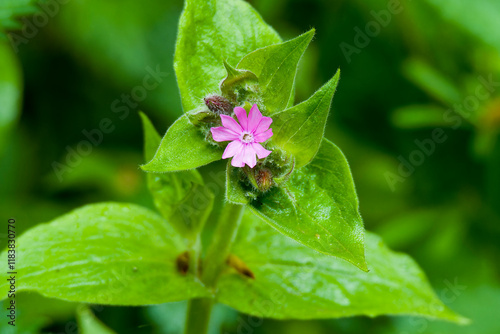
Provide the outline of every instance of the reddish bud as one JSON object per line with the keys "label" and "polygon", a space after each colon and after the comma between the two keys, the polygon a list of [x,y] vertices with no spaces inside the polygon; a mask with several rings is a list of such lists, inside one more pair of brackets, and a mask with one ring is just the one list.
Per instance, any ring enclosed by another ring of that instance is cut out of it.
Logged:
{"label": "reddish bud", "polygon": [[209,110],[215,113],[221,115],[219,114],[231,115],[233,110],[233,106],[230,101],[223,97],[218,95],[210,95],[206,97],[205,96],[204,101]]}
{"label": "reddish bud", "polygon": [[259,189],[260,190],[264,192],[268,190],[272,187],[273,183],[273,178],[272,174],[270,170],[266,168],[262,168],[257,171],[255,177],[256,182]]}

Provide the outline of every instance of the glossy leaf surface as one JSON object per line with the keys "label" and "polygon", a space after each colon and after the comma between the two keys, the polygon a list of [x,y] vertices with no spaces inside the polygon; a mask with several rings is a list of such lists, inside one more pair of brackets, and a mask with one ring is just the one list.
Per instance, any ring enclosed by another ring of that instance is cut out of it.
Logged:
{"label": "glossy leaf surface", "polygon": [[407,255],[396,253],[387,248],[379,237],[367,232],[367,256],[370,272],[363,272],[343,260],[316,252],[276,233],[256,217],[247,212],[232,251],[237,256],[249,267],[256,278],[252,279],[231,270],[220,278],[218,300],[242,312],[256,316],[280,319],[299,319],[332,318],[364,315],[372,317],[385,314],[400,315],[407,314],[423,316],[463,323],[467,321],[451,311],[437,298],[419,266]]}
{"label": "glossy leaf surface", "polygon": [[[281,186],[275,186],[265,193],[260,194],[255,200],[246,195],[246,201],[251,209],[266,222],[285,235],[305,245],[322,253],[339,257],[351,262],[362,270],[366,270],[364,250],[364,232],[363,223],[358,210],[358,201],[349,167],[345,158],[340,150],[333,144],[327,140],[323,140],[321,147],[313,161],[306,166],[293,172],[289,180]],[[243,197],[246,193],[244,184],[232,172],[226,195],[230,202],[241,203]]]}
{"label": "glossy leaf surface", "polygon": [[[189,274],[183,275],[177,271],[176,257],[187,249],[183,240],[164,219],[147,209],[132,204],[102,203],[82,207],[48,223],[39,225],[29,230],[16,240],[16,253],[19,260],[16,265],[16,270],[22,274],[23,279],[18,281],[17,291],[35,291],[45,296],[72,301],[114,305],[135,305],[154,304],[207,296],[206,289],[196,278]],[[6,291],[8,283],[5,279],[0,286],[0,290]],[[7,259],[6,250],[0,255]]]}
{"label": "glossy leaf surface", "polygon": [[186,115],[183,115],[175,122],[171,126],[161,141],[159,148],[151,161],[141,167],[144,171],[161,173],[168,172],[182,171],[199,167],[222,158],[222,150],[206,142],[204,136],[199,129],[192,124]]}
{"label": "glossy leaf surface", "polygon": [[176,48],[174,65],[182,100],[184,111],[188,111],[196,108],[201,104],[203,96],[217,91],[221,80],[225,77],[224,60],[231,64],[235,64],[240,61],[243,56],[259,48],[281,42],[279,35],[269,26],[265,23],[258,13],[245,1],[239,0],[209,0],[205,1],[187,0],[180,20]]}
{"label": "glossy leaf surface", "polygon": [[298,63],[314,35],[315,30],[313,29],[289,41],[283,43],[262,48],[248,54],[239,63],[237,68],[248,70],[255,74],[259,79],[260,91],[264,101],[264,105],[267,109],[267,115],[269,116],[286,108],[292,94],[294,81],[297,70]]}
{"label": "glossy leaf surface", "polygon": [[328,115],[332,99],[339,81],[340,71],[337,74],[312,96],[307,100],[293,107],[273,115],[273,132],[272,143],[294,155],[296,163],[296,168],[300,168],[310,162],[316,154],[321,144]]}

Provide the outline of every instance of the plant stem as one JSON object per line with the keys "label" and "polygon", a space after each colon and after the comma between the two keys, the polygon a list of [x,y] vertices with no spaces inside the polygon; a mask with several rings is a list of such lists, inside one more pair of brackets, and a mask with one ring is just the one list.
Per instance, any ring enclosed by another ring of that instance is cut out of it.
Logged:
{"label": "plant stem", "polygon": [[[243,212],[244,206],[231,204],[227,203],[222,211],[210,245],[203,263],[203,271],[201,279],[208,289],[215,289],[218,278],[224,267],[225,263],[237,234]],[[204,298],[206,299],[194,299],[189,301],[186,323],[185,334],[202,334],[207,333],[210,316],[213,304],[213,299]]]}
{"label": "plant stem", "polygon": [[238,230],[240,224],[244,206],[227,203],[222,212],[216,229],[212,238],[212,242],[207,251],[206,257],[203,263],[203,269],[202,280],[208,288],[214,288],[217,280],[228,256]]}
{"label": "plant stem", "polygon": [[193,275],[198,276],[199,272],[199,259],[201,251],[201,237],[197,236],[195,240],[191,240],[188,246],[189,254],[190,252],[189,263],[189,270]]}
{"label": "plant stem", "polygon": [[191,299],[188,304],[187,317],[186,321],[185,334],[202,334],[207,333],[210,320],[210,317],[213,304],[213,300],[206,298],[201,298],[199,299]]}

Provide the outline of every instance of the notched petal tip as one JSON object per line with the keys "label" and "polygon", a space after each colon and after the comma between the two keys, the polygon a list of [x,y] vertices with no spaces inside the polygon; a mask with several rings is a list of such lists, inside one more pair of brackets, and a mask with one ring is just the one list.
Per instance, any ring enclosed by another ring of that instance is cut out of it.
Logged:
{"label": "notched petal tip", "polygon": [[242,162],[238,160],[236,160],[233,156],[233,159],[231,160],[231,164],[234,168],[235,167],[241,168],[245,166],[246,165]]}
{"label": "notched petal tip", "polygon": [[273,136],[273,132],[271,128],[269,128],[269,129],[265,131],[255,135],[254,138],[255,142],[260,143],[264,142]]}
{"label": "notched petal tip", "polygon": [[265,158],[271,154],[273,152],[270,150],[268,150],[264,148],[261,144],[257,143],[252,143],[252,147],[253,149],[256,153],[258,158],[261,159]]}
{"label": "notched petal tip", "polygon": [[245,148],[245,151],[243,161],[251,168],[255,167],[256,163],[256,152],[252,144],[247,144]]}
{"label": "notched petal tip", "polygon": [[264,132],[268,130],[273,121],[271,117],[262,117],[259,124],[258,125],[255,129],[254,134],[257,135]]}

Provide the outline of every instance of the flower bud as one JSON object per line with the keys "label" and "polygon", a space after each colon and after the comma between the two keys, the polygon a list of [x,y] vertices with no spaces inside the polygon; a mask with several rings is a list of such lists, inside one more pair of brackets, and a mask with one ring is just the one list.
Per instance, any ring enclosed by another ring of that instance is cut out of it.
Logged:
{"label": "flower bud", "polygon": [[233,105],[230,103],[231,102],[222,96],[216,95],[210,95],[206,97],[205,96],[204,101],[209,110],[219,115],[223,114],[231,116],[233,109]]}
{"label": "flower bud", "polygon": [[273,177],[271,171],[267,168],[263,168],[256,171],[255,179],[259,190],[265,192],[269,190],[272,187],[273,183]]}

